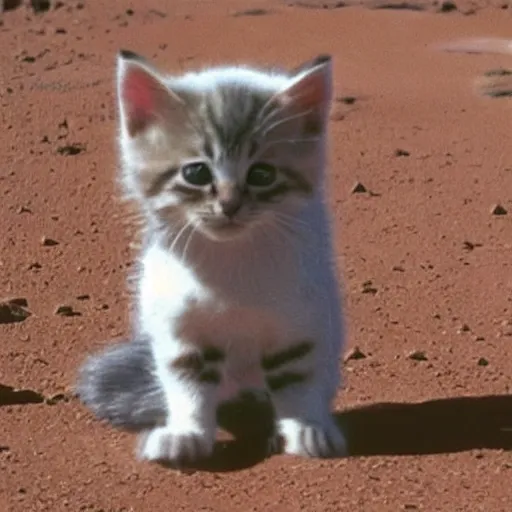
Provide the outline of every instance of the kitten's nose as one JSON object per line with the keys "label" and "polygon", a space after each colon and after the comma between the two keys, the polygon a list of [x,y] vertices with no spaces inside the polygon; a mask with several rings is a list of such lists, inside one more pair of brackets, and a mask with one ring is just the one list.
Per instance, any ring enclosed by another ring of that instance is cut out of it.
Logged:
{"label": "kitten's nose", "polygon": [[242,203],[239,198],[231,198],[231,199],[220,201],[221,210],[225,216],[231,219],[240,209],[242,205]]}

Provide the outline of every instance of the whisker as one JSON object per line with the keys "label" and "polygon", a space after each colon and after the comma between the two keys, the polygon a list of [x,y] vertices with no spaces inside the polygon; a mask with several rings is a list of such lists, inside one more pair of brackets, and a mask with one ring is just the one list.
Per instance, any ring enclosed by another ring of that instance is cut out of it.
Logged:
{"label": "whisker", "polygon": [[275,212],[276,215],[284,220],[288,221],[293,224],[298,224],[309,230],[311,229],[311,226],[305,221],[297,217],[295,217],[291,215],[284,212]]}
{"label": "whisker", "polygon": [[[289,108],[289,103],[285,104],[281,103],[277,108],[273,106],[273,101],[269,100],[263,107],[260,113],[261,117],[258,121],[257,128],[256,128],[258,132],[265,124],[269,122],[276,117]],[[296,118],[295,116],[290,116],[287,118],[285,118],[280,122],[275,123],[265,130],[263,134],[264,136],[271,130],[278,126],[283,122],[287,122]],[[301,113],[297,114],[298,117],[301,117],[310,113],[314,110],[310,109]],[[292,103],[302,96],[297,94],[289,98]],[[271,106],[270,112],[266,113],[266,112]]]}
{"label": "whisker", "polygon": [[[286,106],[285,105],[281,105],[277,108],[271,104],[267,103],[262,109],[259,114],[257,120],[256,129],[259,130],[263,125],[267,123],[278,115],[285,110]],[[273,107],[268,111],[269,107]]]}
{"label": "whisker", "polygon": [[302,231],[296,226],[289,222],[285,219],[281,217],[276,216],[275,228],[282,234],[287,234],[288,240],[292,240],[291,239],[290,235],[293,235],[295,243],[297,241],[295,237],[303,237],[306,233]]}
{"label": "whisker", "polygon": [[183,248],[182,255],[182,261],[186,261],[186,256],[187,250],[192,239],[197,230],[195,225],[192,223],[191,225],[192,229],[185,243],[184,250]]}
{"label": "whisker", "polygon": [[[275,236],[271,237],[278,242],[284,245],[288,245],[293,247],[298,241],[296,237],[291,235],[295,235],[289,229],[286,225],[280,224],[279,222],[274,225],[275,230],[271,231],[269,230],[269,234],[271,233]],[[276,253],[274,252],[271,254],[275,255]]]}
{"label": "whisker", "polygon": [[310,114],[314,109],[308,109],[293,115],[288,116],[275,122],[271,124],[263,130],[263,135],[264,137],[268,135],[268,133],[272,131],[278,127],[289,122],[302,118]]}
{"label": "whisker", "polygon": [[177,234],[172,241],[169,250],[172,253],[179,240],[188,227],[190,227],[192,222],[189,219],[184,225],[178,232]]}
{"label": "whisker", "polygon": [[[258,117],[258,129],[263,125],[280,114],[284,111],[289,108],[289,104],[281,103],[278,104],[277,109],[273,100],[274,99],[270,99],[262,108]],[[301,96],[296,94],[296,95],[290,97],[291,100],[294,101]]]}

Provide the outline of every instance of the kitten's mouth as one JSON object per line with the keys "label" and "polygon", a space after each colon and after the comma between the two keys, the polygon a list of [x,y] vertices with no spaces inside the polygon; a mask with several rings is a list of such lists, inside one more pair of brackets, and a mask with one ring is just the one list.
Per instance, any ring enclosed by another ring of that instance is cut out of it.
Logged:
{"label": "kitten's mouth", "polygon": [[215,218],[201,218],[200,228],[206,235],[215,240],[222,240],[235,237],[241,233],[246,225],[234,219],[221,218],[223,219]]}

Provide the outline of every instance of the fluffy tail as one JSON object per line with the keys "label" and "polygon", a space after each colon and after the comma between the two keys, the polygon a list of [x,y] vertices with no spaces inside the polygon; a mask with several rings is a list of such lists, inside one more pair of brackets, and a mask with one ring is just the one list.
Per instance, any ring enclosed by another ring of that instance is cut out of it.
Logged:
{"label": "fluffy tail", "polygon": [[163,392],[155,376],[152,355],[148,341],[143,340],[135,340],[116,344],[97,354],[90,356],[85,362],[79,371],[78,380],[76,387],[78,398],[99,418],[108,421],[114,426],[128,430],[137,431],[149,429],[165,421],[166,413],[165,401]]}

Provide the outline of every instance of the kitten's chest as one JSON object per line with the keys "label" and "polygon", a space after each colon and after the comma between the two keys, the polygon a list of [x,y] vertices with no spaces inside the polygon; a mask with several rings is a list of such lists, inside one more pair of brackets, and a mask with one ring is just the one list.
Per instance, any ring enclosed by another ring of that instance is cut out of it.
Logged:
{"label": "kitten's chest", "polygon": [[168,255],[156,252],[146,254],[141,282],[141,307],[147,311],[147,315],[166,316],[171,322],[176,335],[181,338],[205,344],[236,346],[258,346],[260,350],[266,346],[274,346],[277,340],[288,340],[307,330],[312,312],[309,285],[296,261],[281,254],[281,261],[257,259],[233,263],[226,261],[212,261],[209,267],[203,266],[199,272]]}
{"label": "kitten's chest", "polygon": [[302,285],[293,269],[289,267],[275,273],[254,271],[250,273],[227,273],[193,291],[185,309],[178,322],[194,339],[202,339],[213,344],[222,344],[232,349],[236,346],[243,346],[246,353],[248,348],[257,346],[261,349],[275,346],[277,340],[284,340],[294,336],[306,327],[308,313],[305,307],[307,298]]}

